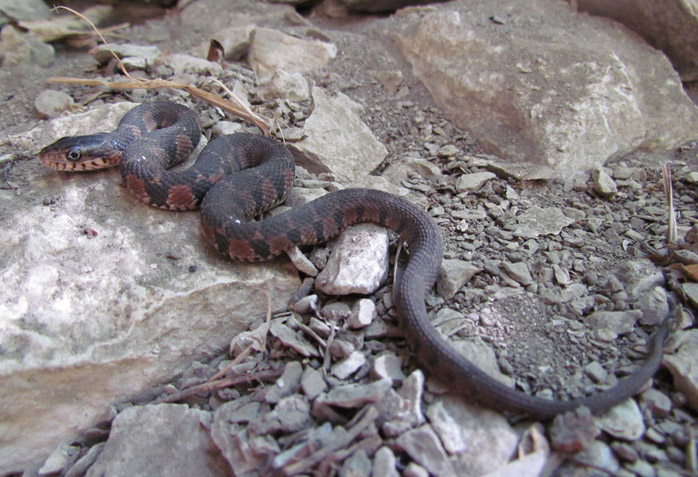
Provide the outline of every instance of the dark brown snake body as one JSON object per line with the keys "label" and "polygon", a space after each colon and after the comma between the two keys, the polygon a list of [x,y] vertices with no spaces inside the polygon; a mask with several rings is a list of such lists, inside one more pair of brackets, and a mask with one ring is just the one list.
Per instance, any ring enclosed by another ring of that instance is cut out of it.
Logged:
{"label": "dark brown snake body", "polygon": [[110,133],[61,139],[40,152],[41,160],[51,168],[59,170],[84,170],[118,165],[127,186],[140,199],[152,206],[175,210],[193,209],[201,206],[204,235],[217,250],[232,259],[254,262],[268,260],[295,245],[317,244],[329,240],[351,225],[366,222],[379,224],[396,231],[409,250],[409,261],[394,283],[394,299],[406,338],[423,368],[441,378],[456,392],[491,408],[544,419],[585,406],[595,413],[603,412],[637,393],[653,375],[660,365],[663,344],[668,332],[667,322],[650,339],[648,358],[635,373],[623,379],[614,387],[589,397],[568,401],[555,401],[534,397],[504,385],[481,370],[445,342],[430,323],[424,299],[438,276],[443,252],[442,236],[439,228],[430,216],[410,202],[387,193],[369,189],[348,189],[331,193],[312,202],[258,222],[253,217],[283,201],[291,188],[294,176],[294,162],[287,149],[277,141],[252,134],[237,134],[216,139],[210,143],[193,166],[183,171],[167,171],[169,167],[183,160],[197,145],[200,134],[196,114],[188,108],[168,102],[153,102],[138,106],[125,115],[116,131]]}

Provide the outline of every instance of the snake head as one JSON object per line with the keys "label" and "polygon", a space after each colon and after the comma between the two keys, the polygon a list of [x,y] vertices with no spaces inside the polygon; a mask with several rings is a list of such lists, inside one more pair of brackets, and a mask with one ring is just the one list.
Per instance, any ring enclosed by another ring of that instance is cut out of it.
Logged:
{"label": "snake head", "polygon": [[84,171],[100,169],[118,165],[121,158],[122,150],[114,145],[108,133],[83,136],[63,137],[40,151],[39,157],[42,162],[51,169],[63,171]]}

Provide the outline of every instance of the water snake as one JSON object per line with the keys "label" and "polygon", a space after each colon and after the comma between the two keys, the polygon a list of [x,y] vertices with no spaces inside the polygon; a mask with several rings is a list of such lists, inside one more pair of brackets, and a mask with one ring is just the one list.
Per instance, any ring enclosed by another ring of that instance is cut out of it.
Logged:
{"label": "water snake", "polygon": [[583,405],[595,413],[603,412],[637,393],[653,375],[661,363],[663,342],[669,332],[666,321],[650,339],[648,356],[638,370],[609,389],[590,396],[568,401],[549,400],[532,396],[506,386],[485,373],[444,341],[430,323],[425,300],[438,275],[443,253],[442,234],[437,224],[425,211],[402,198],[373,189],[349,189],[333,192],[302,206],[261,221],[253,221],[254,217],[284,201],[292,186],[295,165],[287,148],[275,140],[252,134],[241,133],[214,139],[204,150],[193,166],[184,170],[167,170],[189,155],[199,142],[200,133],[197,114],[189,108],[169,102],[157,101],[139,105],[126,114],[114,132],[63,138],[41,150],[40,159],[50,168],[63,171],[80,171],[117,165],[128,188],[140,199],[152,206],[173,210],[200,209],[205,238],[221,253],[235,260],[260,262],[281,254],[292,246],[317,244],[329,240],[351,225],[364,222],[377,223],[397,232],[409,251],[409,259],[403,271],[395,279],[393,296],[406,338],[422,367],[441,378],[456,392],[492,408],[542,419],[548,419]]}

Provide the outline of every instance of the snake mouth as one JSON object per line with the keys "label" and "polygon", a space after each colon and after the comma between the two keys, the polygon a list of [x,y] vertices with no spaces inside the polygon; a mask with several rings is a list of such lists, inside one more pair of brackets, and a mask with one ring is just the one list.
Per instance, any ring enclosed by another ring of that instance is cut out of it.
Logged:
{"label": "snake mouth", "polygon": [[78,162],[70,162],[66,161],[63,153],[51,152],[41,153],[39,157],[42,163],[52,170],[61,171],[88,171],[112,167],[118,165],[122,154],[115,154],[108,156],[90,158],[86,158]]}

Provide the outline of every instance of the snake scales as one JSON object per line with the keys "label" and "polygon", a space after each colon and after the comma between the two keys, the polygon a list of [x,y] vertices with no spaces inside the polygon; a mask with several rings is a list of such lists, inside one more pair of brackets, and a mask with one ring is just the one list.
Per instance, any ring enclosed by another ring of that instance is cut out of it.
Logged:
{"label": "snake scales", "polygon": [[445,342],[430,323],[424,299],[437,278],[443,253],[442,235],[438,227],[428,214],[408,201],[380,191],[368,189],[348,189],[331,193],[303,206],[258,222],[252,218],[284,201],[292,186],[295,167],[291,155],[283,145],[271,139],[251,134],[237,134],[216,139],[206,147],[194,165],[185,170],[171,171],[167,170],[188,156],[198,143],[200,135],[198,119],[194,111],[171,102],[157,101],[140,105],[126,114],[114,132],[63,138],[41,150],[40,159],[50,168],[63,171],[81,171],[118,165],[127,186],[138,198],[152,206],[173,210],[200,209],[205,238],[221,253],[233,259],[254,262],[268,260],[295,245],[317,244],[329,240],[351,225],[364,222],[376,223],[394,230],[409,249],[409,261],[394,283],[394,299],[405,335],[421,366],[443,379],[454,391],[492,408],[544,419],[585,406],[595,413],[607,410],[638,392],[659,368],[668,327],[666,323],[650,338],[648,357],[635,373],[619,381],[616,386],[592,396],[568,401],[555,401],[534,397],[503,385],[481,370]]}

